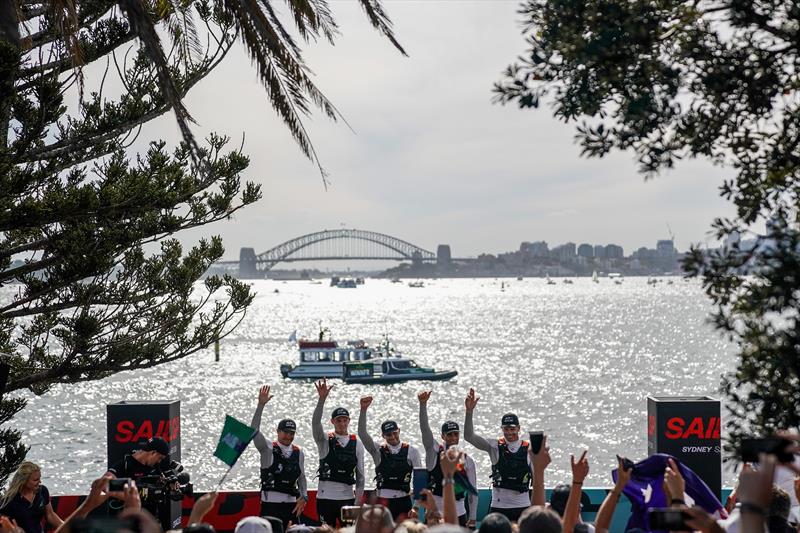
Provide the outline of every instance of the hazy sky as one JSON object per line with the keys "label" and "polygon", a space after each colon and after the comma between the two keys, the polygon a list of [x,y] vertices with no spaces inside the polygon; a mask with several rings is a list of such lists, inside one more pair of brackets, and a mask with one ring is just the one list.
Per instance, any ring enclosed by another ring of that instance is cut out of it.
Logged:
{"label": "hazy sky", "polygon": [[[667,237],[670,224],[680,251],[693,242],[706,242],[712,217],[731,211],[716,191],[726,171],[703,162],[686,162],[670,173],[646,183],[638,174],[631,154],[617,154],[601,160],[580,158],[574,140],[574,126],[555,121],[549,108],[526,110],[491,104],[491,86],[525,46],[519,27],[516,1],[395,0],[385,2],[398,37],[410,56],[405,58],[372,28],[354,0],[330,1],[342,33],[335,46],[323,42],[306,46],[306,58],[319,86],[344,115],[355,131],[317,115],[306,121],[318,153],[332,183],[326,192],[316,167],[305,159],[272,109],[243,50],[238,46],[221,66],[189,94],[187,105],[199,123],[196,132],[201,136],[212,130],[232,136],[236,147],[246,132],[245,151],[252,159],[245,178],[263,184],[264,198],[229,221],[180,235],[187,244],[202,234],[222,234],[229,259],[237,258],[240,246],[253,246],[258,253],[302,234],[342,226],[384,232],[434,251],[439,243],[450,243],[454,256],[470,256],[483,252],[496,253],[517,249],[521,241],[546,240],[552,245],[568,241],[623,245],[626,254],[643,245],[654,247],[656,239]],[[143,135],[178,139],[171,114],[146,127]]]}

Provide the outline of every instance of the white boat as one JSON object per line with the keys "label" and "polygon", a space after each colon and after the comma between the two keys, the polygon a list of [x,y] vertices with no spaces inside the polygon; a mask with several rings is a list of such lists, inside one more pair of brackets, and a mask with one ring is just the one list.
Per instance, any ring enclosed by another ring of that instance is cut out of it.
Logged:
{"label": "white boat", "polygon": [[280,370],[284,378],[299,379],[342,378],[347,383],[390,383],[414,380],[447,380],[457,375],[457,371],[437,371],[432,368],[421,367],[412,360],[395,351],[386,338],[377,348],[371,348],[362,340],[351,340],[342,345],[329,338],[329,331],[323,328],[317,341],[301,339],[298,343],[300,360],[298,365],[282,364]]}
{"label": "white boat", "polygon": [[592,281],[595,283],[599,283],[599,281],[597,271],[593,271],[592,277]]}
{"label": "white boat", "polygon": [[325,339],[325,329],[320,334],[319,340],[313,341],[302,339],[298,341],[299,355],[299,361],[298,365],[282,364],[280,368],[281,373],[285,378],[300,379],[341,378],[343,374],[343,363],[351,361],[355,362],[364,361],[377,357],[374,352],[363,340],[351,340],[342,344],[330,339]]}
{"label": "white boat", "polygon": [[550,274],[546,274],[546,283],[549,285],[554,285],[557,283],[551,279],[549,275]]}

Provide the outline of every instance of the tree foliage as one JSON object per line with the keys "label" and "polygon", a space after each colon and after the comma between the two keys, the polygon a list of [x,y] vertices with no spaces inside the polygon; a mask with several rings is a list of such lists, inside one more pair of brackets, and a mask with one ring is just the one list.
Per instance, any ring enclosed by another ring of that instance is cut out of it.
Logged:
{"label": "tree foliage", "polygon": [[800,188],[800,109],[798,59],[800,36],[800,2],[750,0],[704,1],[651,0],[615,1],[528,0],[521,5],[527,49],[495,86],[496,101],[531,108],[549,101],[556,118],[576,124],[576,139],[584,156],[601,157],[614,150],[633,152],[645,177],[650,177],[687,158],[703,158],[733,170],[735,176],[722,182],[719,193],[734,204],[736,216],[714,220],[713,234],[729,244],[710,252],[693,247],[684,264],[689,274],[701,277],[704,289],[715,305],[714,324],[737,342],[740,349],[737,370],[723,379],[733,416],[727,420],[734,441],[744,433],[800,426],[800,335],[797,319]]}
{"label": "tree foliage", "polygon": [[[181,358],[205,348],[228,333],[240,322],[253,298],[248,286],[228,276],[202,278],[209,265],[223,256],[220,238],[203,239],[186,251],[172,235],[224,219],[261,198],[260,186],[241,180],[250,160],[240,150],[227,150],[228,137],[211,133],[202,144],[193,137],[191,112],[182,105],[182,98],[223,60],[239,37],[253,60],[271,104],[307,156],[317,160],[301,120],[315,105],[334,120],[338,117],[334,107],[315,86],[304,63],[299,43],[323,37],[332,41],[338,29],[326,0],[289,0],[285,2],[299,41],[282,22],[270,0],[17,0],[0,2],[0,352],[11,369],[6,392],[28,389],[40,395],[56,384],[99,379],[120,371],[145,368]],[[144,124],[172,110],[184,140],[174,149],[155,139],[142,154],[128,150]],[[0,431],[0,485],[26,454],[19,432],[7,426]],[[402,51],[392,33],[390,21],[377,0],[359,0],[370,22]],[[9,422],[26,404],[21,398],[5,396],[0,403],[0,425]],[[91,88],[84,78],[85,66],[105,61],[105,71]],[[119,95],[109,96],[105,88],[108,75],[116,77],[124,88]],[[81,100],[76,112],[69,112],[64,97],[72,88]]]}

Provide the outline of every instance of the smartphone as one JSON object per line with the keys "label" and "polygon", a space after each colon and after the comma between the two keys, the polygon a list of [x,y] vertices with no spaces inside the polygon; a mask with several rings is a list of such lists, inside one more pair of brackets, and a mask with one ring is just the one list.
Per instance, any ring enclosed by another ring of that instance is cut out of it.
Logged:
{"label": "smartphone", "polygon": [[659,508],[655,509],[648,509],[650,530],[686,531],[693,531],[685,522],[691,518],[684,510],[677,508]]}
{"label": "smartphone", "polygon": [[109,492],[123,492],[125,485],[130,483],[130,478],[117,478],[109,480]]}
{"label": "smartphone", "polygon": [[422,490],[428,487],[429,479],[429,474],[427,468],[414,467],[412,477],[413,495],[413,500],[420,500]]}
{"label": "smartphone", "polygon": [[341,521],[345,524],[352,525],[358,517],[362,506],[342,506],[340,512],[340,517]]}
{"label": "smartphone", "polygon": [[542,431],[529,432],[530,443],[531,449],[534,454],[538,454],[541,450],[544,439],[544,432]]}
{"label": "smartphone", "polygon": [[762,438],[752,438],[742,439],[741,444],[741,457],[744,462],[759,462],[759,453],[764,453],[776,456],[778,462],[783,463],[792,463],[794,459],[794,455],[786,450],[793,443],[789,440],[781,437],[773,436]]}
{"label": "smartphone", "polygon": [[620,457],[619,455],[615,456],[617,457],[618,461],[621,461],[623,470],[627,472],[627,471],[631,470],[634,466],[634,465],[633,461],[627,458]]}

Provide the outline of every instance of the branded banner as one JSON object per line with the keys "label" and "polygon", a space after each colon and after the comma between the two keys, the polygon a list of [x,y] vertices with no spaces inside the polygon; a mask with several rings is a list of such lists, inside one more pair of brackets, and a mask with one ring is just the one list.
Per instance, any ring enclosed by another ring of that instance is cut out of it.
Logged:
{"label": "branded banner", "polygon": [[721,458],[721,436],[720,401],[706,396],[700,397],[647,397],[648,421],[648,454],[663,453],[676,457],[695,472],[718,497],[721,492],[722,477]]}
{"label": "branded banner", "polygon": [[[126,455],[137,449],[149,439],[156,436],[161,437],[169,443],[170,453],[165,462],[181,460],[180,419],[180,400],[165,400],[163,401],[127,401],[107,405],[107,437],[108,467],[114,465]],[[162,524],[171,524],[177,528],[181,515],[181,502],[170,501],[159,514],[164,515],[158,517]]]}

